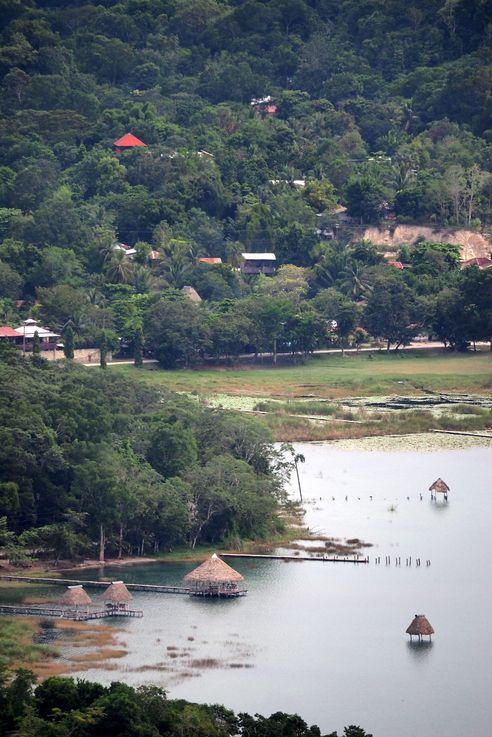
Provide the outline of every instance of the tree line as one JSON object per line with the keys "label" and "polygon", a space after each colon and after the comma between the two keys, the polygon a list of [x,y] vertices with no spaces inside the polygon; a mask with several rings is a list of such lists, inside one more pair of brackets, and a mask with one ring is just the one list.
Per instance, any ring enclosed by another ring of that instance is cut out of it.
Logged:
{"label": "tree line", "polygon": [[[182,700],[168,700],[165,691],[155,686],[142,686],[136,689],[121,682],[113,682],[109,687],[93,682],[53,676],[34,688],[35,676],[28,670],[17,670],[12,679],[3,667],[0,671],[0,737],[15,733],[28,737],[142,737],[176,736],[194,734],[203,737],[315,737],[322,737],[318,725],[309,726],[300,716],[277,712],[267,718],[260,715],[237,714],[221,705],[201,705]],[[373,737],[357,726],[352,725],[345,728],[342,737]],[[337,737],[337,732],[332,732],[324,737]]]}
{"label": "tree line", "polygon": [[20,563],[32,556],[45,556],[51,559],[134,555],[166,551],[176,545],[219,544],[237,545],[242,538],[261,539],[281,530],[277,511],[284,494],[283,484],[290,470],[289,459],[273,447],[268,431],[251,418],[208,408],[184,397],[158,392],[102,372],[93,373],[69,364],[53,366],[36,356],[27,360],[5,345],[1,350],[0,375],[1,448],[0,453],[0,548],[10,561]]}

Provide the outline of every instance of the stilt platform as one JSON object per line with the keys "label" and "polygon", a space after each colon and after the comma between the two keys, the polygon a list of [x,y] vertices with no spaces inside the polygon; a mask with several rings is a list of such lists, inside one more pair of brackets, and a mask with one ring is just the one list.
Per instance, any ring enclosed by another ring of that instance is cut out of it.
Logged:
{"label": "stilt platform", "polygon": [[194,591],[190,592],[192,596],[196,597],[211,598],[235,598],[247,595],[247,590],[245,589],[238,590],[229,592],[213,593],[209,591]]}

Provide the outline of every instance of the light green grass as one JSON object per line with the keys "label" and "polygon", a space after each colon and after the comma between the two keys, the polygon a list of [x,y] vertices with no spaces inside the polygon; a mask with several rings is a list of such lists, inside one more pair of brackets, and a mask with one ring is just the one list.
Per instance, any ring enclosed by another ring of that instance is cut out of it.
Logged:
{"label": "light green grass", "polygon": [[184,370],[165,371],[150,365],[139,370],[131,366],[111,367],[111,370],[165,389],[204,395],[224,394],[286,399],[306,397],[329,399],[357,396],[422,394],[428,392],[447,392],[492,394],[492,353],[486,351],[467,354],[450,354],[443,351],[418,350],[395,354],[374,353],[370,360],[368,354],[350,355],[343,358],[339,355],[316,356],[299,366],[271,367],[210,368],[197,370]]}
{"label": "light green grass", "polygon": [[35,662],[48,658],[57,656],[57,650],[51,646],[36,644],[33,640],[40,630],[39,620],[35,618],[11,618],[2,616],[0,622],[0,665],[9,668],[21,663],[26,667]]}

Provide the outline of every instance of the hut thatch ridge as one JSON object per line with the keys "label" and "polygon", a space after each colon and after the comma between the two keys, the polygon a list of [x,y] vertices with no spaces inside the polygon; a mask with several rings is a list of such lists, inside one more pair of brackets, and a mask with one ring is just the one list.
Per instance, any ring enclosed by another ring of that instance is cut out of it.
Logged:
{"label": "hut thatch ridge", "polygon": [[208,582],[216,584],[243,581],[244,577],[221,559],[215,553],[195,569],[186,575],[184,580],[191,582]]}
{"label": "hut thatch ridge", "polygon": [[128,602],[133,600],[133,596],[128,590],[123,581],[113,581],[103,593],[101,598],[105,601],[111,603],[120,604]]}
{"label": "hut thatch ridge", "polygon": [[446,493],[450,491],[450,487],[440,478],[438,478],[429,488],[430,491],[445,493]]}
{"label": "hut thatch ridge", "polygon": [[68,586],[64,594],[60,597],[59,602],[61,605],[74,606],[83,606],[92,604],[92,600],[85,590],[84,590],[82,585],[74,585],[72,586]]}
{"label": "hut thatch ridge", "polygon": [[409,626],[406,631],[407,634],[412,635],[421,636],[426,635],[430,636],[430,635],[434,634],[434,630],[425,616],[416,614],[414,618]]}

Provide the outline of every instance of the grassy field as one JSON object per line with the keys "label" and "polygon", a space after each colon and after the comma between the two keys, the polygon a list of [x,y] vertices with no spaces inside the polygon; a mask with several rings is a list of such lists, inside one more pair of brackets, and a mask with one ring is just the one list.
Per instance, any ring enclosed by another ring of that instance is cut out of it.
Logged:
{"label": "grassy field", "polygon": [[486,351],[467,354],[450,354],[443,351],[416,350],[397,353],[373,353],[370,359],[367,354],[332,355],[316,356],[299,366],[271,367],[210,368],[203,370],[183,370],[165,371],[151,365],[139,370],[131,366],[111,367],[111,371],[115,371],[170,390],[207,395],[219,394],[242,395],[285,399],[314,397],[328,399],[357,396],[422,394],[428,392],[457,392],[487,394],[492,394],[492,353]]}
{"label": "grassy field", "polygon": [[7,668],[21,665],[34,670],[43,662],[47,662],[57,656],[57,652],[55,648],[45,645],[36,644],[35,639],[40,631],[40,620],[34,617],[18,618],[2,617],[0,625],[0,664]]}

